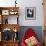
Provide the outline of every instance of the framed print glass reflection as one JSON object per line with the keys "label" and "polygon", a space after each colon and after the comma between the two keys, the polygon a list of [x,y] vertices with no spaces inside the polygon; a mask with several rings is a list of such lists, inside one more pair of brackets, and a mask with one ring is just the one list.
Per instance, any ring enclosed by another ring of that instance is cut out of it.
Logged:
{"label": "framed print glass reflection", "polygon": [[36,8],[34,7],[26,7],[25,11],[26,15],[25,17],[26,19],[35,20],[36,18]]}

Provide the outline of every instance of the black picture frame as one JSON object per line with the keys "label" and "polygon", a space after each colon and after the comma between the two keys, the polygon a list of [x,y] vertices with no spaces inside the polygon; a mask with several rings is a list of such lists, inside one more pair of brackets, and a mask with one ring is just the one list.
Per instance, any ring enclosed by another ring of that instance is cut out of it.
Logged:
{"label": "black picture frame", "polygon": [[28,21],[28,19],[31,20],[35,20],[36,18],[36,8],[34,7],[26,7],[25,10],[25,17]]}

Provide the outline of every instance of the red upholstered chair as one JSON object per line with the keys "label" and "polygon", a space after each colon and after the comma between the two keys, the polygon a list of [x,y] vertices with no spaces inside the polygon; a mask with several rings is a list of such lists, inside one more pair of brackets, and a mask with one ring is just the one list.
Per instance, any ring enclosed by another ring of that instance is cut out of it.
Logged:
{"label": "red upholstered chair", "polygon": [[40,42],[37,40],[37,36],[35,32],[34,32],[32,28],[28,28],[25,33],[23,38],[22,39],[21,46],[27,46],[26,42],[24,41],[27,39],[33,36],[34,37],[36,38],[37,42],[38,43],[33,46],[41,46]]}

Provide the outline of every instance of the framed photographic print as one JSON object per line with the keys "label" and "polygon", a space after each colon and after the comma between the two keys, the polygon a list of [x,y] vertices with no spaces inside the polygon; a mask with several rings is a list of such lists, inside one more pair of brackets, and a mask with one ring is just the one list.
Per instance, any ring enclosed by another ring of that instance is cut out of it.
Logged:
{"label": "framed photographic print", "polygon": [[26,7],[25,11],[26,13],[25,19],[26,17],[26,19],[35,20],[36,18],[36,8],[34,7]]}

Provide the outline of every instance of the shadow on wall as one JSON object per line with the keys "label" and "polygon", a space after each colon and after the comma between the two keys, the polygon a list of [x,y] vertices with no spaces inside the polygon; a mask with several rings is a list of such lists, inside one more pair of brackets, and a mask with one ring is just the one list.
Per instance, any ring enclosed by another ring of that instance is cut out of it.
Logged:
{"label": "shadow on wall", "polygon": [[31,28],[35,31],[40,42],[43,43],[43,33],[42,26],[21,26],[20,29],[19,35],[20,43],[22,39],[25,32],[28,28]]}

